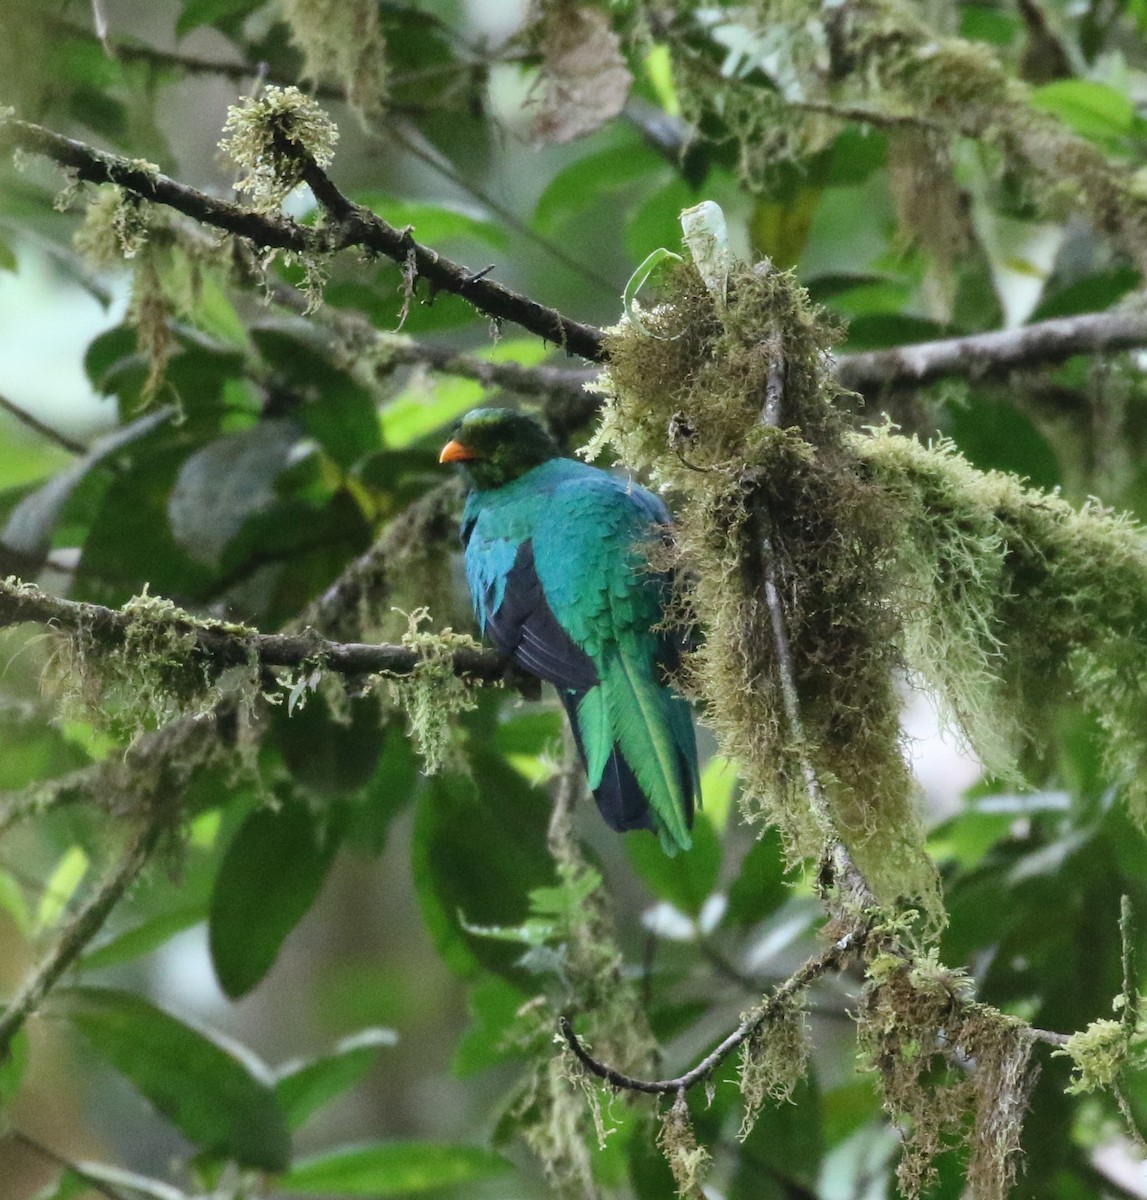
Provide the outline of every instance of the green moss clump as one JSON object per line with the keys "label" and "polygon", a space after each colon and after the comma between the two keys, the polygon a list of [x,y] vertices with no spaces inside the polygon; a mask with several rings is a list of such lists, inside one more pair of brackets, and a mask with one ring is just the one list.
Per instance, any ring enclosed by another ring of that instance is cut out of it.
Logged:
{"label": "green moss clump", "polygon": [[[794,1007],[787,1009],[750,1036],[742,1045],[738,1084],[744,1104],[744,1117],[737,1137],[743,1141],[748,1137],[766,1100],[778,1104],[790,1100],[794,1089],[806,1074],[809,1049],[809,1032],[804,1011]],[[743,1021],[751,1014],[742,1014]]]}
{"label": "green moss clump", "polygon": [[371,679],[386,681],[394,704],[406,713],[411,736],[423,761],[423,769],[426,774],[435,774],[448,763],[453,747],[453,719],[460,713],[471,710],[476,704],[473,687],[454,671],[453,656],[458,649],[481,648],[471,637],[448,628],[437,632],[420,629],[421,624],[430,617],[428,609],[420,608],[407,615],[408,627],[401,643],[419,653],[419,662],[410,674],[402,676],[376,676]]}
{"label": "green moss clump", "polygon": [[248,192],[256,210],[265,212],[276,211],[286,197],[302,180],[305,167],[303,156],[308,155],[321,167],[329,166],[339,134],[336,126],[316,102],[295,87],[267,86],[258,98],[247,97],[229,109],[219,148],[247,174],[237,183],[238,189]]}
{"label": "green moss clump", "polygon": [[[880,898],[914,895],[938,910],[934,872],[923,851],[912,782],[900,748],[899,707],[893,672],[901,663],[898,617],[887,601],[897,557],[897,515],[884,490],[855,470],[825,352],[837,332],[810,303],[791,275],[762,268],[732,272],[729,305],[718,308],[693,269],[684,265],[670,275],[662,300],[643,317],[651,337],[626,324],[611,331],[604,421],[598,440],[610,440],[629,465],[645,469],[679,494],[677,565],[691,583],[683,617],[703,616],[704,641],[688,665],[688,676],[727,755],[742,764],[743,808],[750,820],[765,817],[780,827],[792,861],[818,856],[827,837],[841,837]],[[802,727],[794,730],[786,716],[776,639],[765,597],[766,574],[774,571],[793,661]],[[812,764],[829,802],[829,823],[810,803],[802,767]],[[780,401],[775,426],[762,419],[770,394]]]}
{"label": "green moss clump", "polygon": [[195,617],[165,598],[150,596],[146,590],[126,603],[122,611],[129,619],[121,642],[106,641],[83,629],[65,639],[50,674],[55,678],[65,712],[74,711],[78,717],[133,741],[145,732],[162,728],[178,717],[207,715],[224,699],[234,700],[244,709],[260,691],[259,667],[253,659],[245,665],[224,669],[199,646],[199,631],[220,630],[242,639],[255,632],[244,626]]}
{"label": "green moss clump", "polygon": [[894,501],[902,519],[897,590],[889,599],[902,616],[905,662],[940,699],[948,718],[995,773],[1014,774],[1017,755],[1038,748],[1038,737],[1062,703],[1080,703],[1095,716],[1101,731],[1107,771],[1121,789],[1137,821],[1147,821],[1147,749],[1141,732],[1147,727],[1147,540],[1141,527],[1093,502],[1077,511],[1058,496],[1037,492],[1010,475],[978,472],[946,442],[929,448],[886,429],[849,439],[869,477]]}
{"label": "green moss clump", "polygon": [[681,1094],[662,1119],[657,1138],[658,1145],[665,1157],[675,1181],[678,1196],[685,1200],[704,1200],[703,1182],[711,1161],[709,1150],[697,1143],[685,1096]]}
{"label": "green moss clump", "polygon": [[919,1198],[936,1178],[935,1160],[943,1151],[962,1146],[968,1150],[967,1180],[974,1200],[1004,1200],[1013,1182],[1019,1158],[1019,1138],[1034,1076],[1029,1060],[1034,1040],[1027,1024],[971,1000],[971,982],[961,973],[947,969],[933,954],[910,954],[889,946],[870,956],[859,1022],[860,1046],[879,1075],[887,1112],[902,1126],[903,1148],[897,1174],[900,1191],[909,1200]]}

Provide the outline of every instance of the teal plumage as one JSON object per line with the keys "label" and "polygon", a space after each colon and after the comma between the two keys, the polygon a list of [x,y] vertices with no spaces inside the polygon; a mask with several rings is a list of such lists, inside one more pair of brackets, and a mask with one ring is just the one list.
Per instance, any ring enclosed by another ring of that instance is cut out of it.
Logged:
{"label": "teal plumage", "polygon": [[666,679],[680,655],[674,635],[660,630],[668,591],[667,576],[648,567],[648,546],[663,536],[671,518],[661,501],[643,488],[582,463],[560,456],[541,428],[518,414],[487,408],[462,418],[442,460],[462,462],[473,483],[462,518],[466,573],[478,622],[497,647],[527,670],[554,684],[568,713],[600,811],[614,829],[652,828],[669,854],[689,846],[693,810],[699,791],[695,738],[690,707]]}

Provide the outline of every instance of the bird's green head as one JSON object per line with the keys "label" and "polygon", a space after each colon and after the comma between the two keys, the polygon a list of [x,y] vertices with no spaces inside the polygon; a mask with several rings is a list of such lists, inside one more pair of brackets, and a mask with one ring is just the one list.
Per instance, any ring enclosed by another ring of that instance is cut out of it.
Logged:
{"label": "bird's green head", "polygon": [[549,433],[534,419],[517,411],[501,408],[479,408],[466,413],[453,427],[450,440],[441,451],[439,462],[460,464],[470,483],[479,491],[504,486],[539,465],[560,455],[560,449]]}

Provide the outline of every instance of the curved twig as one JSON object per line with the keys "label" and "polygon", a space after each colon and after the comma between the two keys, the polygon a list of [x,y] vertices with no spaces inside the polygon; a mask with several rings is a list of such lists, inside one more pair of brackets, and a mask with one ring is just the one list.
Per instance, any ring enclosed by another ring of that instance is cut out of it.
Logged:
{"label": "curved twig", "polygon": [[688,1071],[674,1078],[652,1081],[629,1076],[593,1058],[578,1039],[567,1016],[561,1016],[558,1023],[559,1031],[580,1064],[594,1075],[617,1088],[646,1094],[677,1095],[708,1079],[730,1054],[788,1007],[797,993],[824,974],[838,969],[849,956],[863,948],[868,931],[853,930],[843,936],[825,951],[809,959],[744,1018],[740,1024],[713,1050]]}

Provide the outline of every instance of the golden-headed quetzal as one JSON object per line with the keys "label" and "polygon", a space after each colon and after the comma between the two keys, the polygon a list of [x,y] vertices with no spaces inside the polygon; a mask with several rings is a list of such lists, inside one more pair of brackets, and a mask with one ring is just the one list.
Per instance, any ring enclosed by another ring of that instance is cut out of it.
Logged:
{"label": "golden-headed quetzal", "polygon": [[691,709],[668,680],[681,654],[677,637],[661,628],[669,586],[667,574],[649,567],[646,550],[664,536],[671,519],[663,503],[644,488],[562,455],[550,435],[532,418],[508,409],[484,408],[467,413],[456,425],[439,461],[460,464],[471,487],[462,522],[466,573],[478,623],[500,651],[525,670],[554,685],[567,712],[601,815],[614,830],[651,829],[669,854],[689,847],[695,800],[699,801],[698,763]]}

